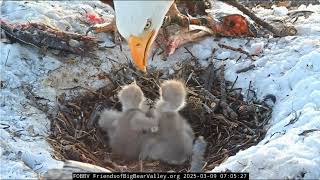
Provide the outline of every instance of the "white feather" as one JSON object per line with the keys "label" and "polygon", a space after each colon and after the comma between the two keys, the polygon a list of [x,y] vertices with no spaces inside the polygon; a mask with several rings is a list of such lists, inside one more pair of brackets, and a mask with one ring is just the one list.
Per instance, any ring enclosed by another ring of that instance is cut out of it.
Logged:
{"label": "white feather", "polygon": [[174,1],[172,0],[167,0],[155,1],[157,0],[148,1],[142,0],[144,1],[134,0],[127,1],[125,0],[115,0],[114,3],[116,18],[116,22],[117,28],[119,32],[124,38],[128,39],[132,35],[137,36],[141,35],[144,31],[144,29],[148,19],[150,19],[152,23],[151,26],[152,29],[159,30],[162,24],[164,18],[167,12]]}

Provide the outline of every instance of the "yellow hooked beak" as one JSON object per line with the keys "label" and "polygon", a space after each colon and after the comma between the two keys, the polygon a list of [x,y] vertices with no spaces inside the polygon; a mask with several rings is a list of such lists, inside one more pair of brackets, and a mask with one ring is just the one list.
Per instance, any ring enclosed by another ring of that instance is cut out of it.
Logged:
{"label": "yellow hooked beak", "polygon": [[147,62],[152,44],[153,44],[156,34],[157,34],[155,30],[150,30],[152,31],[146,31],[140,36],[134,36],[132,34],[129,38],[128,42],[132,57],[134,62],[139,69],[145,72],[146,72],[146,68]]}

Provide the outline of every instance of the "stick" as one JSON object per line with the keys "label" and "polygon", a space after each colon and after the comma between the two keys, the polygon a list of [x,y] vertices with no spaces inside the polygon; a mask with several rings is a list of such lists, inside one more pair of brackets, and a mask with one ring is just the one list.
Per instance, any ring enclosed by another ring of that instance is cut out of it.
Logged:
{"label": "stick", "polygon": [[220,84],[221,96],[221,100],[222,102],[226,102],[226,98],[227,100],[226,95],[227,97],[226,92],[226,85],[224,75],[224,61],[222,61],[222,63],[220,73],[220,78],[219,76],[220,80]]}
{"label": "stick", "polygon": [[246,72],[256,67],[253,63],[252,65],[249,66],[236,71],[237,74],[241,73]]}
{"label": "stick", "polygon": [[4,66],[5,65],[6,67],[8,59],[10,53],[10,49],[9,48],[6,59]]}
{"label": "stick", "polygon": [[97,47],[97,42],[95,38],[75,33],[61,31],[59,30],[44,24],[38,23],[15,24],[11,24],[0,19],[0,23],[1,27],[9,37],[16,39],[21,42],[27,44],[40,48],[49,48],[67,51],[76,54],[86,54],[91,51]]}
{"label": "stick", "polygon": [[202,87],[201,91],[204,95],[206,98],[210,99],[215,102],[215,103],[220,105],[223,109],[226,109],[226,111],[222,111],[227,114],[224,114],[224,115],[233,119],[238,119],[238,116],[236,112],[235,113],[231,107],[230,109],[230,107],[227,103],[223,102],[220,101],[220,100],[207,90],[203,88]]}
{"label": "stick", "polygon": [[240,48],[237,48],[229,46],[224,44],[218,43],[218,46],[222,48],[228,49],[234,51],[236,51],[242,53],[246,55],[252,60],[252,57],[250,53]]}

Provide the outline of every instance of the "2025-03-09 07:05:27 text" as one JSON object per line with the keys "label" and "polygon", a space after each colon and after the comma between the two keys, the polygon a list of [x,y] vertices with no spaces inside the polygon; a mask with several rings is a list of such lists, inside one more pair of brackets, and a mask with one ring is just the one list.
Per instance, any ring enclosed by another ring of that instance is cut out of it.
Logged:
{"label": "2025-03-09 07:05:27 text", "polygon": [[216,173],[212,172],[208,173],[176,173],[172,172],[164,173],[132,173],[127,172],[129,173],[121,172],[123,173],[73,173],[72,175],[73,179],[131,179],[129,180],[138,179],[177,179],[175,180],[184,179],[234,179],[249,180],[249,173],[238,173],[234,172],[220,173]]}

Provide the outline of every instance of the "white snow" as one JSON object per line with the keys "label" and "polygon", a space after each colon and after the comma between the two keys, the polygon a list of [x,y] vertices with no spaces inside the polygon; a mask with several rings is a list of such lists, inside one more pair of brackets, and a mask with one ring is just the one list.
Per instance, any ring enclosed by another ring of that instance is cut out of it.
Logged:
{"label": "white snow", "polygon": [[[320,5],[308,5],[299,7],[300,10],[310,10],[316,12],[307,17],[300,17],[294,24],[298,31],[296,36],[280,38],[257,38],[251,39],[207,38],[203,41],[186,46],[193,54],[200,59],[200,63],[205,66],[211,61],[221,62],[222,59],[226,65],[226,78],[233,82],[238,75],[237,87],[247,89],[250,82],[260,100],[267,94],[274,94],[277,99],[273,112],[266,137],[257,145],[241,151],[212,170],[221,171],[228,169],[232,171],[249,172],[252,179],[282,179],[287,178],[320,179],[320,131],[310,132],[304,136],[298,135],[305,130],[320,129]],[[106,57],[123,62],[127,62],[125,56],[130,57],[128,47],[124,44],[122,53],[118,47],[99,52],[100,59],[81,58],[72,55],[62,58],[49,54],[42,56],[36,48],[16,43],[8,45],[1,41],[0,62],[1,66],[0,79],[4,85],[0,92],[1,96],[0,109],[0,158],[1,166],[0,171],[1,179],[8,179],[37,178],[49,168],[61,167],[61,162],[54,159],[52,149],[45,140],[49,133],[50,127],[50,122],[44,113],[35,107],[27,97],[26,85],[30,86],[35,95],[44,98],[41,103],[48,104],[52,109],[55,105],[56,96],[66,93],[68,97],[79,94],[83,89],[67,90],[78,85],[85,88],[95,89],[107,84],[108,80],[101,80],[95,75],[110,70],[111,64]],[[45,22],[62,29],[68,28],[70,31],[82,33],[86,31],[87,25],[82,23],[85,19],[84,9],[88,12],[100,13],[104,17],[112,17],[112,10],[98,1],[37,1],[1,1],[1,18],[14,22]],[[153,61],[149,61],[149,66],[166,69],[170,72],[182,61],[191,57],[184,48],[180,48],[164,62],[160,56],[156,56]],[[257,15],[266,19],[277,19],[279,15],[284,18],[289,11],[283,7],[273,7],[272,9],[254,8]],[[218,43],[224,44],[237,48],[241,48],[255,55],[254,60],[248,59],[246,55],[219,47]],[[239,12],[233,8],[217,2],[213,14],[222,11]],[[96,37],[106,41],[106,46],[113,43],[108,39],[110,35],[100,34]],[[255,68],[244,73],[237,74],[236,71],[253,64]],[[294,123],[288,124],[296,118]]]}
{"label": "white snow", "polygon": [[283,16],[287,15],[288,11],[289,10],[285,7],[281,6],[279,7],[275,5],[272,6],[272,7],[274,14],[274,15]]}
{"label": "white snow", "polygon": [[265,43],[264,45],[264,42],[258,42],[256,43],[251,44],[251,46],[249,50],[249,54],[252,55],[258,55],[263,51]]}

